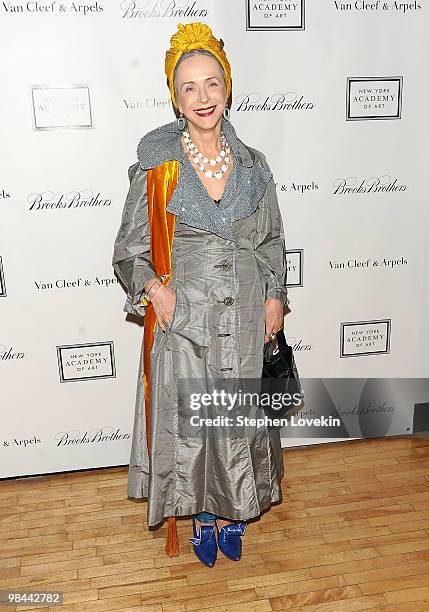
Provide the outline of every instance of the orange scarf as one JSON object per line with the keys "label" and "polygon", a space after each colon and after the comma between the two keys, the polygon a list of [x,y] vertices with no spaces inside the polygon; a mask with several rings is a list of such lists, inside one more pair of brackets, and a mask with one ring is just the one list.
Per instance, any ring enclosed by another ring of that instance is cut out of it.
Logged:
{"label": "orange scarf", "polygon": [[[165,209],[168,204],[178,181],[179,165],[177,159],[165,162],[157,167],[147,171],[148,212],[150,232],[150,253],[153,267],[157,276],[170,275],[171,271],[171,257],[176,216]],[[147,438],[147,448],[150,455],[150,354],[153,343],[155,326],[157,321],[153,306],[150,302],[146,308],[144,320],[144,332],[143,347],[145,410]],[[179,544],[176,521],[176,517],[168,517],[165,552],[170,557],[179,555]],[[171,275],[162,284],[168,285]]]}

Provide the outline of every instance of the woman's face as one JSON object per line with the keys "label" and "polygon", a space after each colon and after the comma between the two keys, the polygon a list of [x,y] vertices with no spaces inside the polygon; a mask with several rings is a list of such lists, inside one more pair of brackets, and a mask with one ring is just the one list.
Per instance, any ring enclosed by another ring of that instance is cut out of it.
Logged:
{"label": "woman's face", "polygon": [[179,109],[190,123],[199,129],[213,129],[221,119],[223,111],[227,104],[226,86],[222,69],[219,63],[214,57],[201,54],[196,54],[185,59],[179,66],[176,73],[176,99]]}

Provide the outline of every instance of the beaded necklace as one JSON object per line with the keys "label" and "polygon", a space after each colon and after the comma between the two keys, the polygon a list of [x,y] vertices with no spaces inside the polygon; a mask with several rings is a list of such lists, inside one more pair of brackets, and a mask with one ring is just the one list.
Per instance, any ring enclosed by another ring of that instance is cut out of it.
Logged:
{"label": "beaded necklace", "polygon": [[[193,142],[188,131],[184,131],[183,134],[186,146],[194,163],[202,173],[204,173],[207,178],[212,178],[221,179],[224,173],[228,171],[231,150],[226,138],[225,134],[221,131],[221,150],[217,156],[213,159],[209,159],[201,153]],[[206,169],[207,162],[212,167],[221,162],[221,168],[216,170]]]}

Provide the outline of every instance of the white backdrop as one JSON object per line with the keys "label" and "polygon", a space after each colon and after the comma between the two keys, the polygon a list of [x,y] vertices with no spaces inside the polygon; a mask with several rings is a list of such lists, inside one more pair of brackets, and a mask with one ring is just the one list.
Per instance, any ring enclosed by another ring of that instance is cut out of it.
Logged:
{"label": "white backdrop", "polygon": [[[428,162],[427,75],[427,7],[421,2],[340,3],[326,0],[251,2],[232,0],[117,0],[80,2],[5,2],[0,4],[1,99],[0,248],[0,364],[1,392],[0,478],[128,464],[142,327],[122,311],[125,295],[111,268],[112,249],[128,187],[127,168],[136,161],[136,146],[143,133],[174,119],[164,75],[164,54],[179,22],[204,21],[223,39],[233,72],[232,121],[241,140],[265,153],[277,183],[289,255],[290,312],[285,325],[302,377],[426,377],[429,294],[426,281],[428,202],[426,171]],[[285,440],[282,444],[315,443],[317,439]]]}

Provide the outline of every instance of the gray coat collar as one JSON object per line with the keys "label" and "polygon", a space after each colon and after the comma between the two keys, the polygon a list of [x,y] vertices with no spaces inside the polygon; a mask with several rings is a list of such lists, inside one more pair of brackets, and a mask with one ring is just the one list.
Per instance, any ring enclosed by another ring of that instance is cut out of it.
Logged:
{"label": "gray coat collar", "polygon": [[[137,154],[140,164],[143,169],[147,169],[156,167],[168,160],[176,159],[183,163],[186,154],[181,143],[180,138],[182,132],[178,130],[177,121],[173,122],[163,125],[155,129],[143,136],[139,142],[137,149]],[[248,167],[252,167],[255,161],[255,157],[253,151],[244,145],[244,144],[237,136],[234,128],[230,122],[222,119],[222,128],[234,155],[241,165]]]}
{"label": "gray coat collar", "polygon": [[164,125],[148,133],[140,140],[137,150],[138,159],[143,170],[154,168],[169,160],[179,160],[180,164],[179,180],[167,206],[166,210],[176,215],[178,220],[192,227],[211,232],[227,240],[238,242],[231,224],[255,212],[261,199],[265,193],[268,182],[272,179],[272,172],[262,163],[257,151],[246,146],[239,140],[231,123],[222,119],[222,126],[236,161],[238,161],[228,179],[220,205],[215,204],[208,194],[186,154],[180,140],[180,133],[175,122]]}

